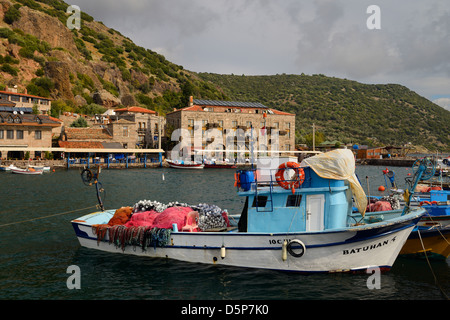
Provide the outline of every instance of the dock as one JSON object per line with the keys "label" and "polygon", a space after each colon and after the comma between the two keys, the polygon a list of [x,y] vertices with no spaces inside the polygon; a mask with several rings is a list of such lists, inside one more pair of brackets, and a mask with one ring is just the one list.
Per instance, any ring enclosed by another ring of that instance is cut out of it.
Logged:
{"label": "dock", "polygon": [[386,158],[384,159],[357,159],[356,163],[362,165],[387,166],[404,167],[412,167],[412,166],[417,159],[415,158]]}

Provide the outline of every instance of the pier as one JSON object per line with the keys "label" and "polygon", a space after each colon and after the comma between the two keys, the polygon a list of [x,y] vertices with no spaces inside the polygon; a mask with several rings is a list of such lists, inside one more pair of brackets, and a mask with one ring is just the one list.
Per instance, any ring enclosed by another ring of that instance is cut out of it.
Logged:
{"label": "pier", "polygon": [[7,165],[14,164],[19,166],[36,165],[47,165],[53,167],[64,167],[68,169],[72,167],[88,167],[101,164],[106,168],[121,168],[154,167],[163,165],[163,149],[92,149],[70,148],[38,148],[16,147],[2,147],[0,151],[23,151],[24,153],[34,151],[58,153],[63,155],[61,160],[50,160],[46,159],[34,160],[11,160],[6,159],[1,161],[2,165]]}

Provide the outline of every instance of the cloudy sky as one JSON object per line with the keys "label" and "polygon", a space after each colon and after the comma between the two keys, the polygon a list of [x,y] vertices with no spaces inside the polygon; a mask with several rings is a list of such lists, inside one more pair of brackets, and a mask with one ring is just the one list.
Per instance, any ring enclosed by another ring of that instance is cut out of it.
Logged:
{"label": "cloudy sky", "polygon": [[[170,61],[192,71],[239,75],[308,74],[322,74],[359,81],[365,83],[396,83],[404,85],[421,95],[450,109],[450,7],[447,0],[277,0],[68,0],[68,4],[76,5],[99,21],[119,31],[139,45],[162,54]],[[368,8],[372,5],[378,6],[380,15]],[[380,29],[372,28],[378,24]]]}

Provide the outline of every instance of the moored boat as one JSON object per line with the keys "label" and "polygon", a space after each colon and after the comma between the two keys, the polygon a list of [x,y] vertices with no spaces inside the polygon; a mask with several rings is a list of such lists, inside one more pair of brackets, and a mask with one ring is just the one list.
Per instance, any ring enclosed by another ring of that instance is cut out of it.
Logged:
{"label": "moored boat", "polygon": [[204,164],[204,168],[209,168],[224,169],[228,169],[237,168],[237,166],[231,163],[225,162],[226,161],[221,162],[211,161],[205,161]]}
{"label": "moored boat", "polygon": [[[416,183],[405,191],[397,192],[392,196],[378,198],[374,203],[370,205],[378,208],[386,207],[386,211],[379,210],[375,212],[366,212],[364,219],[375,221],[380,221],[384,219],[390,219],[404,213],[400,210],[391,210],[391,202],[393,208],[404,204],[425,209],[425,213],[412,231],[400,253],[401,256],[416,257],[422,257],[426,256],[432,259],[447,259],[450,255],[450,191],[444,190],[436,186],[432,187],[420,185],[417,182],[422,179],[425,180],[430,179],[434,174],[434,166],[428,161],[425,176],[420,176],[415,179]],[[353,213],[353,219],[358,219],[359,213]],[[408,190],[415,190],[411,195]],[[408,183],[413,184],[412,179]]]}
{"label": "moored boat", "polygon": [[36,170],[32,168],[25,168],[27,169],[19,168],[12,168],[9,170],[13,173],[18,174],[32,175],[36,175],[43,174],[43,170]]}
{"label": "moored boat", "polygon": [[[348,150],[338,150],[306,159],[301,164],[290,162],[282,163],[274,171],[273,178],[261,182],[254,170],[240,171],[237,183],[239,197],[245,197],[245,205],[241,215],[228,215],[226,211],[212,205],[208,206],[183,204],[136,203],[132,207],[101,211],[86,215],[72,221],[72,225],[81,245],[89,248],[118,253],[154,257],[170,258],[189,262],[301,272],[339,272],[362,271],[373,266],[386,270],[391,268],[410,233],[425,212],[423,208],[407,208],[404,214],[388,220],[372,222],[356,222],[351,220],[353,197],[360,212],[364,217],[367,199],[354,173],[355,165],[353,154]],[[293,177],[287,177],[288,172],[294,172]],[[126,218],[121,214],[127,212]]]}
{"label": "moored boat", "polygon": [[203,163],[196,162],[192,161],[180,161],[174,160],[176,161],[170,160],[166,160],[170,167],[180,169],[203,169],[204,167]]}

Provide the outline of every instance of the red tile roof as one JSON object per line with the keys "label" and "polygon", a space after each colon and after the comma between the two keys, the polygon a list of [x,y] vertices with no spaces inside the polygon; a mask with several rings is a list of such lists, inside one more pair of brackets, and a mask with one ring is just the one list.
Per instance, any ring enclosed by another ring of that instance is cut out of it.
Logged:
{"label": "red tile roof", "polygon": [[77,148],[96,149],[102,149],[104,148],[101,142],[80,141],[79,141],[58,141],[59,146],[63,148]]}
{"label": "red tile roof", "polygon": [[79,128],[67,127],[63,130],[65,130],[65,134],[68,140],[93,140],[91,139],[99,140],[103,140],[107,139],[109,140],[113,138],[107,131],[107,130],[100,128]]}
{"label": "red tile roof", "polygon": [[152,110],[140,107],[130,107],[126,108],[122,108],[113,110],[116,112],[128,112],[145,113],[156,114],[156,112]]}
{"label": "red tile roof", "polygon": [[274,114],[283,115],[294,115],[293,113],[289,113],[273,109],[268,109],[271,110]]}
{"label": "red tile roof", "polygon": [[28,94],[15,92],[4,91],[0,91],[1,94],[16,95],[20,96],[24,96],[29,97],[42,99],[49,100],[51,101],[52,99],[50,98],[42,97]]}

